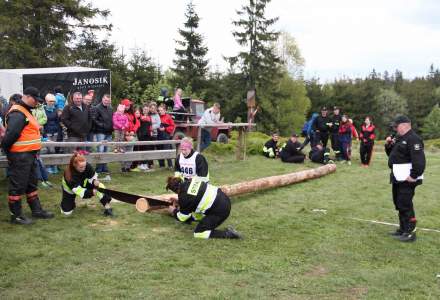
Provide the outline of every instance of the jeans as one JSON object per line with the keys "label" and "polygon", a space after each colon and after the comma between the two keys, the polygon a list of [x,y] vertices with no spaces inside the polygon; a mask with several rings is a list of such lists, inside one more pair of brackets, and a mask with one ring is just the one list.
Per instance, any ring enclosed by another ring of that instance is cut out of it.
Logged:
{"label": "jeans", "polygon": [[[94,136],[97,142],[106,141],[112,141],[112,136],[113,135],[109,134],[98,133],[94,135]],[[96,167],[96,172],[99,173],[107,173],[109,172],[107,164],[103,163],[104,164],[97,164]],[[97,147],[97,152],[102,153],[108,152],[108,146],[105,146],[101,145]]]}
{"label": "jeans", "polygon": [[200,150],[201,152],[209,146],[211,142],[211,135],[210,130],[207,130],[203,128],[201,130],[201,137]]}

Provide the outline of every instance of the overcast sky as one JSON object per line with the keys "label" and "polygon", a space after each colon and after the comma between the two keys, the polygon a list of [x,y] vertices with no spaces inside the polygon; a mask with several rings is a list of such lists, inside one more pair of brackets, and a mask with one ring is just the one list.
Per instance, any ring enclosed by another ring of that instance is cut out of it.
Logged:
{"label": "overcast sky", "polygon": [[[345,75],[352,77],[357,76],[366,76],[374,68],[377,72],[401,70],[406,78],[426,74],[431,63],[440,66],[440,1],[432,0],[289,0],[274,0],[268,5],[267,17],[280,16],[274,29],[285,30],[295,37],[306,61],[305,74],[307,78],[314,76],[326,81]],[[108,20],[114,25],[111,40],[128,52],[135,47],[144,49],[165,68],[171,66],[174,57],[175,39],[179,38],[177,29],[183,27],[186,0],[157,0],[151,1],[129,0],[118,1],[94,0],[92,5],[112,11]],[[236,11],[247,0],[193,0],[200,18],[199,30],[203,35],[209,50],[208,56],[211,68],[226,69],[222,56],[234,56],[240,49],[231,34],[234,28],[230,22],[236,18]]]}

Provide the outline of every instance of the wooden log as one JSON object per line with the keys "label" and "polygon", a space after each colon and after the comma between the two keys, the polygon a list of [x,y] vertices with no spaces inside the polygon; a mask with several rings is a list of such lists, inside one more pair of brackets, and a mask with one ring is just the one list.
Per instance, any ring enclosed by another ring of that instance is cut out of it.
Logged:
{"label": "wooden log", "polygon": [[[261,178],[230,185],[219,186],[225,194],[229,196],[233,196],[245,194],[273,188],[280,187],[309,180],[318,178],[332,173],[336,171],[336,164],[329,164],[313,169],[305,170],[292,173]],[[177,198],[177,194],[164,194],[153,197],[166,201],[171,202],[173,198]]]}

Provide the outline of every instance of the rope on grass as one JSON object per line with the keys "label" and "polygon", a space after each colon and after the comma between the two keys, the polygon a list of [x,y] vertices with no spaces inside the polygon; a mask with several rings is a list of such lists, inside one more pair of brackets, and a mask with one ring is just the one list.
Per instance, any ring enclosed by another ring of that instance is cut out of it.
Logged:
{"label": "rope on grass", "polygon": [[[375,224],[378,224],[392,226],[399,227],[399,224],[392,223],[380,221],[374,220],[370,220],[358,218],[351,218],[349,219],[360,221],[367,222]],[[417,228],[417,230],[425,231],[430,232],[435,232],[440,233],[440,230],[427,228]]]}

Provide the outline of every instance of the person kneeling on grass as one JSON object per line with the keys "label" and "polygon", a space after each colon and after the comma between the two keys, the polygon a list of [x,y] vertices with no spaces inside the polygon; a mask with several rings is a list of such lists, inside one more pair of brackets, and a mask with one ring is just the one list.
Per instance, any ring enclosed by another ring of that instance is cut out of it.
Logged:
{"label": "person kneeling on grass", "polygon": [[263,147],[263,155],[269,158],[278,158],[279,154],[279,149],[278,144],[279,136],[278,132],[273,132],[272,135],[271,139],[267,141]]}
{"label": "person kneeling on grass", "polygon": [[280,157],[283,162],[292,163],[303,163],[305,159],[305,155],[301,152],[301,143],[299,143],[297,134],[293,132],[290,138],[287,142],[282,148],[280,153]]}
{"label": "person kneeling on grass", "polygon": [[221,230],[215,229],[220,225],[228,218],[231,208],[230,198],[219,188],[208,183],[196,179],[184,180],[180,177],[168,177],[166,189],[177,193],[178,198],[173,200],[176,202],[168,208],[171,215],[181,222],[185,222],[189,223],[193,220],[200,221],[194,231],[194,237],[203,239],[214,238],[239,239],[243,237],[233,229],[229,227],[225,230]]}
{"label": "person kneeling on grass", "polygon": [[97,196],[104,208],[104,216],[113,216],[112,208],[110,206],[111,197],[98,191],[97,188],[105,188],[105,186],[97,180],[98,177],[92,165],[87,162],[85,157],[82,154],[76,153],[71,157],[69,165],[65,171],[62,181],[62,191],[63,189],[62,199],[60,207],[63,214],[67,215],[71,215],[76,206],[75,201],[76,195],[84,199],[90,198],[93,196]]}
{"label": "person kneeling on grass", "polygon": [[333,160],[330,160],[330,149],[328,148],[324,148],[322,144],[318,142],[318,144],[312,147],[310,152],[309,153],[309,159],[314,162],[316,163],[327,164],[334,164]]}

